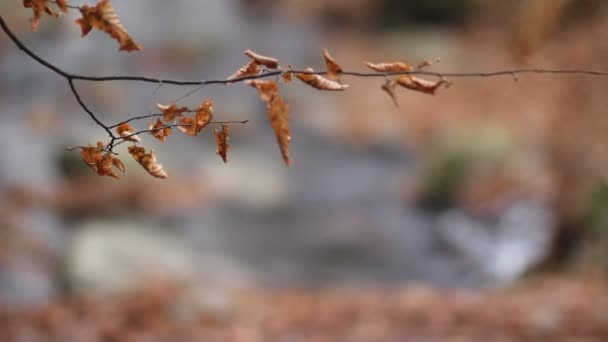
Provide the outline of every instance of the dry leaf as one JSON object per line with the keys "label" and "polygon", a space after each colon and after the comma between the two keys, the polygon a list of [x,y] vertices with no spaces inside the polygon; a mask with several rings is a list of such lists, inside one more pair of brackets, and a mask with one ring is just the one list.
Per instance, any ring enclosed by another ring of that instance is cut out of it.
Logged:
{"label": "dry leaf", "polygon": [[295,73],[296,77],[306,84],[310,86],[320,90],[333,91],[342,91],[348,88],[350,86],[346,84],[341,84],[337,82],[333,81],[316,74],[311,74],[315,71],[309,67],[304,70],[311,73]]}
{"label": "dry leaf", "polygon": [[63,13],[67,13],[68,11],[68,5],[67,0],[56,0],[55,2],[56,4]]}
{"label": "dry leaf", "polygon": [[[259,75],[260,73],[260,64],[254,60],[252,60],[246,65],[242,67],[234,73],[234,74],[227,78],[229,81],[246,77],[250,77]],[[231,85],[231,82],[226,83]]]}
{"label": "dry leaf", "polygon": [[122,123],[124,124],[119,125],[116,130],[119,136],[123,138],[127,141],[136,142],[140,142],[141,140],[139,136],[137,135],[133,135],[134,131],[132,127],[127,123]]}
{"label": "dry leaf", "polygon": [[162,112],[163,116],[163,120],[166,122],[171,122],[177,118],[177,117],[182,116],[183,113],[188,111],[188,107],[182,107],[178,108],[176,103],[174,103],[169,106],[163,105],[159,103],[157,103],[157,108]]}
{"label": "dry leaf", "polygon": [[396,84],[393,82],[387,79],[385,83],[381,86],[381,89],[388,94],[391,98],[396,107],[400,107],[399,106],[394,89]]}
{"label": "dry leaf", "polygon": [[278,69],[279,65],[279,61],[277,59],[270,57],[261,55],[254,52],[250,50],[246,50],[244,54],[250,58],[258,64],[264,66],[269,69]]}
{"label": "dry leaf", "polygon": [[216,139],[217,149],[216,153],[220,156],[225,163],[227,163],[227,153],[230,147],[228,143],[230,130],[230,126],[226,124],[222,124],[222,128],[220,132],[218,129],[213,129],[213,133]]}
{"label": "dry leaf", "polygon": [[439,63],[440,62],[440,58],[438,58],[432,61],[428,60],[427,60],[420,62],[417,66],[417,70],[424,70],[430,67],[435,64]]}
{"label": "dry leaf", "polygon": [[167,174],[164,170],[161,164],[158,163],[155,156],[153,152],[147,153],[143,147],[134,146],[130,146],[128,149],[129,152],[136,161],[151,175],[157,178],[161,178],[163,179],[168,178]]}
{"label": "dry leaf", "polygon": [[268,103],[272,98],[279,95],[279,91],[278,82],[271,80],[250,80],[246,82],[246,83],[252,86],[257,89],[261,99],[263,101]]}
{"label": "dry leaf", "polygon": [[441,79],[437,81],[431,81],[408,75],[404,75],[399,77],[396,81],[397,84],[408,89],[432,95],[434,95],[437,89],[442,85],[449,86],[449,83],[445,79]]}
{"label": "dry leaf", "polygon": [[93,171],[97,172],[97,164],[102,158],[102,152],[99,147],[94,147],[88,146],[90,147],[83,147],[81,150],[81,155],[84,161]]}
{"label": "dry leaf", "polygon": [[121,23],[114,9],[110,0],[101,0],[96,6],[92,7],[84,5],[79,9],[83,17],[75,21],[81,28],[82,36],[86,36],[93,28],[96,28],[107,33],[114,39],[118,41],[120,45],[120,50],[130,52],[128,51],[141,50],[141,46],[137,44],[127,32],[123,25]]}
{"label": "dry leaf", "polygon": [[56,17],[59,15],[51,9],[48,4],[48,0],[24,0],[22,5],[26,8],[31,8],[33,12],[33,16],[30,20],[31,28],[32,31],[37,31],[43,13],[46,13],[47,15]]}
{"label": "dry leaf", "polygon": [[287,65],[286,68],[286,70],[281,73],[282,78],[284,82],[285,83],[287,84],[292,82],[292,76],[293,74],[291,65]]}
{"label": "dry leaf", "polygon": [[375,71],[380,72],[386,73],[397,72],[403,72],[412,71],[414,68],[407,63],[403,62],[399,62],[381,63],[376,64],[368,62],[363,63],[369,68]]}
{"label": "dry leaf", "polygon": [[167,137],[172,133],[172,129],[171,128],[166,126],[159,118],[155,123],[151,123],[149,126],[150,134],[162,142],[165,142]]}
{"label": "dry leaf", "polygon": [[180,119],[178,129],[183,132],[191,136],[195,136],[203,130],[209,123],[213,118],[213,104],[211,99],[207,99],[199,106],[194,117],[184,117]]}
{"label": "dry leaf", "polygon": [[104,145],[102,142],[98,142],[96,147],[89,146],[81,148],[81,155],[85,163],[96,173],[101,176],[109,176],[118,179],[118,175],[114,172],[113,167],[115,167],[124,173],[125,169],[124,165],[118,158],[114,158],[110,152],[102,153]]}
{"label": "dry leaf", "polygon": [[285,103],[280,95],[279,95],[272,98],[268,103],[268,116],[275,134],[283,159],[287,166],[290,166],[291,162],[289,148],[291,137],[289,126],[289,113],[290,109],[289,105]]}
{"label": "dry leaf", "polygon": [[335,61],[329,53],[327,49],[323,49],[323,56],[326,64],[327,72],[328,72],[327,77],[332,80],[336,80],[339,79],[340,75],[343,71],[343,70]]}

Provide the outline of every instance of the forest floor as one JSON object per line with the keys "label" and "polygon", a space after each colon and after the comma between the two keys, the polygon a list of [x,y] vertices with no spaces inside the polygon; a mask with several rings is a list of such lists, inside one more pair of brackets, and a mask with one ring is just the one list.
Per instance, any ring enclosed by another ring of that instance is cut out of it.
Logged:
{"label": "forest floor", "polygon": [[178,287],[160,283],[152,283],[147,287],[112,300],[69,298],[32,312],[3,312],[0,317],[0,341],[254,341],[608,341],[608,280],[596,274],[569,278],[548,276],[523,281],[514,287],[483,292],[475,291],[436,289],[420,286],[400,288],[309,290],[266,290],[252,291],[239,295],[225,312],[189,312],[176,304],[182,302]]}

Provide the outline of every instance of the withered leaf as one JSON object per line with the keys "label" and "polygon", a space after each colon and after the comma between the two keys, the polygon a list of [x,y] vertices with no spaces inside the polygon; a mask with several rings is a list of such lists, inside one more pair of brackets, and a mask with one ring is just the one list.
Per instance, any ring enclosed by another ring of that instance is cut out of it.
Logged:
{"label": "withered leaf", "polygon": [[279,87],[277,82],[272,80],[250,80],[246,82],[246,83],[257,89],[260,97],[264,102],[268,102],[274,97],[279,95]]}
{"label": "withered leaf", "polygon": [[[226,79],[229,81],[246,77],[256,76],[260,74],[260,64],[254,60],[252,60],[246,65],[242,67],[229,77]],[[231,82],[226,83],[231,85]]]}
{"label": "withered leaf", "polygon": [[169,106],[163,105],[159,103],[157,103],[157,108],[162,112],[163,116],[163,120],[166,122],[170,122],[176,119],[177,117],[182,116],[183,113],[188,111],[188,107],[182,107],[178,108],[176,103],[173,103]]}
{"label": "withered leaf", "polygon": [[291,65],[287,65],[285,69],[281,74],[283,81],[287,84],[292,82],[292,75],[293,75],[292,71],[292,67]]}
{"label": "withered leaf", "polygon": [[150,134],[162,142],[166,142],[166,138],[172,133],[172,129],[171,128],[166,126],[159,118],[155,123],[151,123],[149,126]]}
{"label": "withered leaf", "polygon": [[250,50],[246,50],[244,53],[246,56],[250,58],[258,64],[263,66],[269,69],[278,69],[279,65],[279,63],[278,59],[258,54]]}
{"label": "withered leaf", "polygon": [[199,106],[194,117],[184,117],[180,119],[178,129],[183,132],[191,136],[195,136],[203,130],[209,123],[213,118],[213,103],[211,99],[207,99],[202,103]]}
{"label": "withered leaf", "polygon": [[[89,147],[84,147],[82,148],[80,153],[83,160],[93,171],[97,172],[97,164],[102,158],[102,153],[101,148],[97,147],[87,146]],[[102,146],[103,148],[103,144],[102,142]]]}
{"label": "withered leaf", "polygon": [[54,12],[48,5],[48,0],[24,0],[22,5],[26,8],[31,8],[33,12],[33,16],[30,20],[31,28],[32,31],[37,31],[40,23],[40,19],[45,12],[47,15],[57,17],[58,13]]}
{"label": "withered leaf", "polygon": [[388,94],[391,98],[396,107],[400,107],[399,106],[394,89],[395,89],[396,84],[395,83],[387,79],[385,83],[381,86],[381,89]]}
{"label": "withered leaf", "polygon": [[397,84],[405,88],[416,91],[432,95],[434,95],[437,89],[442,85],[449,86],[449,83],[445,79],[441,79],[437,81],[431,81],[424,79],[408,75],[403,75],[396,79]]}
{"label": "withered leaf", "polygon": [[108,34],[114,39],[118,41],[120,45],[120,50],[130,52],[130,51],[141,50],[141,46],[136,43],[128,33],[120,21],[110,0],[102,0],[92,7],[84,5],[79,9],[83,17],[75,21],[81,28],[82,36],[86,36],[94,27]]}
{"label": "withered leaf", "polygon": [[121,160],[117,158],[112,158],[112,164],[119,170],[124,173],[126,170],[125,166]]}
{"label": "withered leaf", "polygon": [[389,73],[392,72],[403,72],[412,71],[414,68],[407,63],[403,62],[397,62],[379,63],[377,64],[369,62],[363,63],[369,68],[377,72]]}
{"label": "withered leaf", "polygon": [[104,144],[102,142],[98,142],[96,147],[90,146],[81,148],[81,155],[85,163],[95,172],[100,176],[107,176],[119,179],[118,175],[114,172],[113,167],[115,167],[124,173],[125,169],[124,165],[118,158],[114,158],[110,152],[103,153],[103,148]]}
{"label": "withered leaf", "polygon": [[129,146],[128,150],[132,157],[151,175],[157,178],[163,179],[168,178],[167,174],[164,170],[161,164],[158,163],[155,156],[152,152],[147,153],[143,147],[133,146]]}
{"label": "withered leaf", "polygon": [[309,67],[304,70],[311,73],[296,73],[296,77],[306,84],[310,86],[320,90],[331,91],[342,91],[347,89],[350,86],[346,84],[341,84],[337,82],[333,81],[316,74],[311,74],[315,71]]}
{"label": "withered leaf", "polygon": [[227,164],[227,153],[230,147],[228,143],[230,131],[230,126],[226,124],[222,124],[222,130],[213,129],[213,133],[216,139],[217,148],[216,152],[222,159]]}
{"label": "withered leaf", "polygon": [[323,55],[328,73],[326,77],[332,80],[336,80],[339,79],[340,75],[343,71],[343,70],[340,66],[333,58],[329,53],[327,49],[323,49]]}
{"label": "withered leaf", "polygon": [[124,124],[119,125],[116,130],[118,135],[123,138],[127,141],[135,142],[139,142],[142,140],[141,139],[138,135],[134,135],[134,131],[132,127],[127,123],[122,123]]}
{"label": "withered leaf", "polygon": [[289,149],[291,138],[291,133],[289,127],[289,115],[290,109],[289,105],[285,103],[280,95],[279,95],[272,98],[268,103],[268,116],[275,134],[283,159],[287,166],[290,166],[291,162]]}

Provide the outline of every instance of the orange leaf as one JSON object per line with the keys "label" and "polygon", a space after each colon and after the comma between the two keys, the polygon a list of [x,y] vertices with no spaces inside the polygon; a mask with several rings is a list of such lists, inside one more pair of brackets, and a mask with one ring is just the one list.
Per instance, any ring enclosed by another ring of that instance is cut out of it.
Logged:
{"label": "orange leaf", "polygon": [[[96,165],[97,169],[97,174],[100,176],[107,176],[119,179],[118,175],[113,171],[114,163],[114,159],[110,153],[109,152],[105,154],[104,154],[101,160],[98,161]],[[124,169],[124,164],[123,167]]]}
{"label": "orange leaf", "polygon": [[167,137],[172,133],[172,129],[171,128],[166,126],[159,118],[155,123],[151,123],[149,126],[150,134],[162,142],[165,142]]}
{"label": "orange leaf", "polygon": [[311,74],[315,71],[309,67],[304,70],[311,73],[295,73],[296,77],[306,84],[310,86],[320,90],[333,91],[342,91],[347,89],[350,86],[346,84],[341,84],[337,82],[333,81],[316,74]]}
{"label": "orange leaf", "polygon": [[438,81],[431,81],[423,79],[408,75],[404,75],[399,77],[396,81],[397,84],[405,88],[416,91],[432,95],[434,95],[436,91],[441,85],[445,85],[447,88],[450,84],[445,79],[441,79]]}
{"label": "orange leaf", "polygon": [[323,49],[323,56],[325,61],[328,74],[327,77],[332,80],[335,80],[339,79],[340,74],[344,71],[343,70],[335,61],[329,53],[327,49]]}
{"label": "orange leaf", "polygon": [[371,69],[378,72],[388,73],[393,72],[403,72],[412,71],[413,67],[407,63],[403,62],[398,62],[382,63],[376,64],[369,62],[365,62],[365,65]]}
{"label": "orange leaf", "polygon": [[292,67],[291,65],[287,65],[285,71],[281,73],[284,83],[286,83],[287,84],[292,82],[292,75],[293,75],[292,71]]}
{"label": "orange leaf", "polygon": [[68,5],[67,0],[56,0],[55,2],[56,4],[60,9],[63,13],[67,13],[68,11]]}
{"label": "orange leaf", "polygon": [[127,123],[122,123],[124,124],[119,125],[116,130],[119,136],[123,138],[127,141],[136,142],[140,142],[141,140],[139,136],[137,135],[133,135],[134,131],[132,127]]}
{"label": "orange leaf", "polygon": [[246,65],[242,67],[234,73],[234,74],[227,78],[227,80],[231,80],[238,79],[246,77],[256,76],[260,74],[260,64],[254,60],[252,60]]}
{"label": "orange leaf", "polygon": [[33,12],[33,16],[30,20],[31,28],[32,31],[37,31],[43,13],[46,13],[47,15],[56,17],[59,15],[51,9],[48,4],[48,0],[24,0],[22,5],[26,8],[31,8]]}
{"label": "orange leaf", "polygon": [[177,117],[182,116],[183,113],[188,111],[188,107],[184,107],[178,108],[176,103],[174,103],[169,106],[163,105],[159,103],[157,103],[157,108],[161,111],[163,115],[163,119],[165,122],[169,122],[173,121]]}
{"label": "orange leaf", "polygon": [[211,99],[207,99],[199,106],[196,112],[195,117],[184,117],[180,119],[178,129],[183,132],[191,136],[195,136],[206,127],[213,117],[213,104]]}
{"label": "orange leaf", "polygon": [[225,163],[227,163],[227,153],[230,147],[228,143],[230,130],[230,126],[226,124],[222,124],[222,128],[220,132],[216,129],[213,129],[213,133],[216,139],[217,149],[216,153],[220,156]]}
{"label": "orange leaf", "polygon": [[287,166],[290,166],[291,162],[289,150],[291,135],[289,127],[289,115],[290,109],[289,105],[285,103],[280,95],[279,95],[272,98],[268,103],[268,116],[275,134],[283,159]]}
{"label": "orange leaf", "polygon": [[124,173],[126,169],[125,166],[120,159],[116,158],[112,158],[112,164],[119,170]]}
{"label": "orange leaf", "polygon": [[246,82],[246,83],[252,86],[257,89],[261,99],[265,102],[269,102],[272,98],[279,95],[279,91],[278,82],[271,80],[250,80]]}
{"label": "orange leaf", "polygon": [[84,161],[93,171],[97,172],[97,164],[102,158],[102,152],[99,147],[94,147],[88,146],[90,147],[83,147],[81,150],[81,155]]}
{"label": "orange leaf", "polygon": [[147,153],[143,147],[134,146],[130,146],[128,149],[129,152],[136,161],[151,175],[157,178],[168,178],[167,174],[164,170],[161,164],[158,163],[155,156],[153,152]]}
{"label": "orange leaf", "polygon": [[279,61],[277,59],[270,57],[261,55],[254,52],[250,50],[246,50],[244,54],[250,58],[258,64],[264,66],[269,69],[278,69],[279,65]]}
{"label": "orange leaf", "polygon": [[399,106],[394,89],[396,84],[387,79],[385,83],[381,86],[381,89],[387,93],[391,98],[396,107],[400,107]]}
{"label": "orange leaf", "polygon": [[119,42],[121,51],[128,51],[141,50],[141,46],[137,44],[127,32],[123,25],[121,23],[112,5],[111,0],[101,0],[96,6],[92,7],[84,5],[79,9],[83,17],[75,21],[81,28],[82,36],[86,36],[94,27],[109,34],[111,37]]}

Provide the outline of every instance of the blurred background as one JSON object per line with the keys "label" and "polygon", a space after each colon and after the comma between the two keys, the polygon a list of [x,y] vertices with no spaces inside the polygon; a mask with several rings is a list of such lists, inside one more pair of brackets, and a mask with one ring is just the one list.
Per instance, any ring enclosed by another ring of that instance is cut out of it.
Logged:
{"label": "blurred background", "polygon": [[[117,150],[128,168],[119,181],[95,176],[69,147],[108,139],[78,106],[64,80],[28,58],[6,37],[0,39],[0,282],[1,332],[6,340],[74,336],[81,340],[136,340],[142,336],[195,336],[204,340],[287,340],[291,341],[396,340],[406,335],[442,341],[457,336],[528,338],[532,336],[586,336],[588,341],[608,336],[608,297],[603,276],[608,262],[607,101],[608,78],[567,75],[526,75],[489,78],[452,78],[453,85],[433,96],[399,89],[397,108],[380,87],[385,80],[344,78],[352,86],[344,93],[319,92],[296,82],[281,89],[292,110],[292,168],[284,167],[263,103],[248,85],[207,86],[179,102],[189,107],[213,97],[217,120],[250,120],[246,125],[233,125],[228,165],[221,163],[211,132],[192,139],[176,131],[164,145],[146,134],[141,145],[153,150],[171,177],[165,181],[153,180],[128,155],[125,144]],[[44,17],[37,33],[29,32],[30,12],[16,2],[1,2],[0,12],[19,38],[42,57],[70,72],[89,75],[135,75],[179,79],[224,79],[247,62],[246,49],[279,58],[282,64],[323,70],[322,48],[328,48],[345,70],[364,70],[362,62],[442,60],[431,71],[476,72],[529,67],[608,70],[608,2],[600,0],[457,0],[405,2],[396,0],[304,1],[248,0],[178,1],[114,1],[119,18],[144,51],[118,54],[117,43],[98,31],[81,40],[76,11],[56,19]],[[193,88],[123,82],[77,83],[86,103],[108,124],[155,112],[155,102],[169,103]],[[108,319],[102,324],[83,325],[80,316]],[[493,310],[507,307],[513,318],[506,321]],[[146,129],[148,122],[135,122],[135,129]],[[354,319],[365,328],[348,329]]]}

